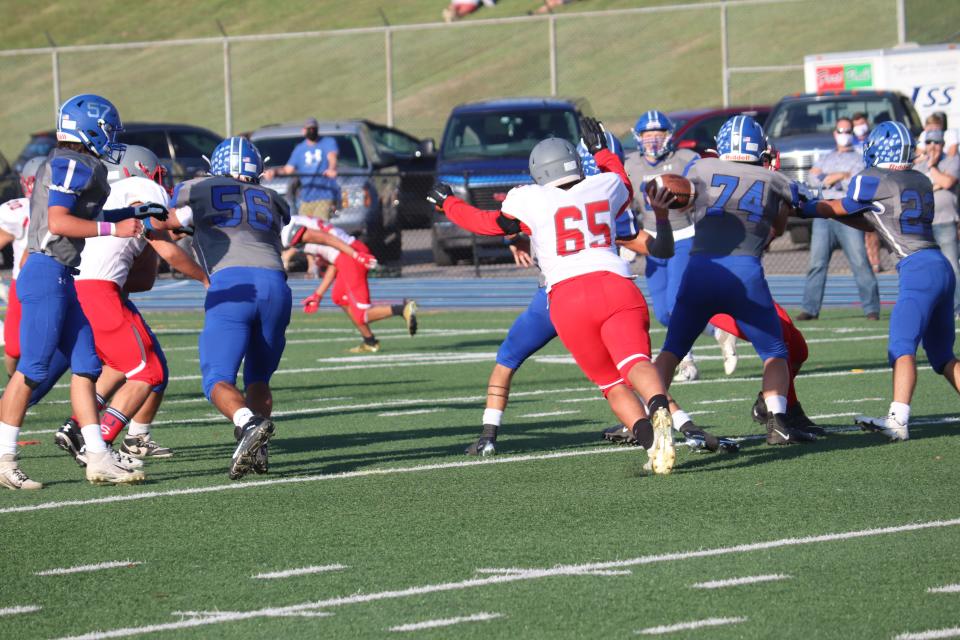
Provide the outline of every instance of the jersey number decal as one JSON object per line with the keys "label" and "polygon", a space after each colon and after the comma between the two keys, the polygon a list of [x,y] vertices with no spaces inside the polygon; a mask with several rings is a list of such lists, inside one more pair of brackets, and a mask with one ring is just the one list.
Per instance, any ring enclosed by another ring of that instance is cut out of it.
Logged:
{"label": "jersey number decal", "polygon": [[236,227],[243,222],[245,209],[247,213],[247,222],[253,229],[261,231],[270,231],[273,226],[273,213],[269,207],[270,199],[267,193],[260,189],[248,188],[244,191],[240,185],[221,185],[211,188],[211,204],[214,209],[227,215],[216,216],[213,220],[214,225],[218,227]]}
{"label": "jersey number decal", "polygon": [[901,232],[906,235],[912,235],[931,236],[932,232],[931,226],[934,216],[934,198],[932,192],[928,191],[924,193],[922,198],[916,190],[906,190],[901,193],[902,212],[899,219]]}
{"label": "jersey number decal", "polygon": [[[584,221],[584,213],[577,206],[569,206],[558,209],[554,215],[556,238],[556,249],[558,256],[565,256],[574,254],[584,250],[586,243],[585,235],[578,225],[569,228],[568,222],[578,223]],[[612,243],[612,238],[609,214],[610,210],[608,201],[597,201],[586,204],[586,226],[592,238],[589,244],[590,248],[599,248],[610,247]]]}
{"label": "jersey number decal", "polygon": [[[761,220],[763,212],[763,198],[765,183],[757,179],[735,205],[734,209],[748,214],[747,218],[748,222],[757,222]],[[725,206],[731,198],[739,184],[739,177],[720,174],[714,174],[711,183],[711,187],[721,187],[721,192],[714,204],[706,209],[706,215],[711,216],[723,215]]]}

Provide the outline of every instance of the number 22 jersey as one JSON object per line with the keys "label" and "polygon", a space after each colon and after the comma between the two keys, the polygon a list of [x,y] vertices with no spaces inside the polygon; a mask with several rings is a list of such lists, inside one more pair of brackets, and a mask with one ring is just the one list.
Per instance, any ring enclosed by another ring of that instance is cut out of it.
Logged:
{"label": "number 22 jersey", "polygon": [[254,183],[246,183],[222,175],[194,179],[181,183],[175,188],[171,204],[181,225],[195,227],[193,243],[202,266],[209,275],[228,267],[254,267],[282,271],[280,230],[290,221],[289,205],[273,190]]}
{"label": "number 22 jersey", "polygon": [[629,205],[629,192],[617,173],[600,173],[586,178],[568,189],[533,184],[514,188],[508,194],[501,208],[503,213],[518,219],[530,229],[534,253],[537,257],[547,285],[548,290],[561,281],[591,272],[608,271],[626,277],[630,276],[629,266],[619,257],[615,243],[615,219]]}

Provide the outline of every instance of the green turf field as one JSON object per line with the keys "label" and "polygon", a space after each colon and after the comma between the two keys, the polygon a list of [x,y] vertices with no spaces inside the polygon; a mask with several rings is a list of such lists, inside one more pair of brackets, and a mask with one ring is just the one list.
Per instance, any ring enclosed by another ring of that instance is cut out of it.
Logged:
{"label": "green turf field", "polygon": [[[22,448],[22,468],[48,486],[34,493],[0,492],[0,523],[5,531],[0,576],[0,638],[122,637],[271,638],[625,638],[665,633],[672,638],[930,638],[950,635],[904,635],[960,627],[960,437],[954,393],[926,367],[921,371],[909,443],[886,444],[881,436],[843,430],[811,445],[775,449],[747,438],[739,455],[695,454],[680,446],[676,471],[666,478],[643,475],[644,451],[604,444],[597,435],[613,422],[607,408],[555,341],[519,371],[494,460],[468,459],[461,451],[478,434],[487,374],[513,312],[448,312],[423,315],[421,334],[411,340],[397,321],[379,324],[383,352],[361,357],[343,353],[357,338],[340,315],[295,316],[282,369],[274,379],[278,433],[271,447],[271,474],[230,482],[225,473],[233,446],[232,429],[200,396],[196,343],[199,313],[149,316],[167,351],[174,378],[153,435],[177,451],[173,459],[148,462],[146,485],[96,488],[83,481],[82,470],[52,444],[52,432],[66,414],[66,389],[58,389],[28,417],[21,437],[41,444]],[[804,327],[811,355],[798,386],[806,411],[828,427],[847,428],[854,413],[884,413],[891,379],[885,365],[885,323],[867,323],[856,310],[840,310]],[[760,434],[747,413],[759,387],[759,364],[746,347],[737,374],[724,378],[716,345],[703,341],[700,382],[673,387],[678,399],[704,427],[729,437]],[[48,572],[104,563],[121,565],[87,572]],[[718,625],[669,632],[675,624]],[[702,585],[741,577],[746,584]]]}

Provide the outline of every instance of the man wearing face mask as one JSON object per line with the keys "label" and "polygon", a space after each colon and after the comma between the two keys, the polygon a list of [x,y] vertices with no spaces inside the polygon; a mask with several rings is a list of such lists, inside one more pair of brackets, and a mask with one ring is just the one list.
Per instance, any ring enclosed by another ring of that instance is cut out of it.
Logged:
{"label": "man wearing face mask", "polygon": [[[801,312],[795,318],[801,321],[814,320],[818,318],[823,299],[827,274],[832,253],[838,246],[842,248],[855,278],[865,316],[870,320],[878,320],[880,311],[878,284],[867,257],[863,231],[850,227],[831,219],[818,218],[813,221],[809,264]],[[861,153],[853,148],[854,140],[852,119],[839,118],[834,131],[836,150],[822,157],[811,170],[807,179],[809,186],[815,189],[822,188],[822,197],[826,199],[842,198],[846,192],[851,178],[865,168]]]}
{"label": "man wearing face mask", "polygon": [[856,150],[862,154],[864,146],[869,136],[870,128],[869,122],[866,115],[861,112],[857,112],[851,117],[852,127],[852,132],[854,137],[853,144]]}
{"label": "man wearing face mask", "polygon": [[270,180],[276,175],[298,175],[300,182],[300,188],[298,194],[298,214],[324,220],[329,220],[336,208],[340,195],[340,189],[337,180],[338,147],[335,139],[328,136],[320,137],[318,133],[319,124],[315,118],[308,118],[304,124],[303,133],[306,138],[296,146],[286,164],[279,169],[272,169],[264,172],[263,178]]}

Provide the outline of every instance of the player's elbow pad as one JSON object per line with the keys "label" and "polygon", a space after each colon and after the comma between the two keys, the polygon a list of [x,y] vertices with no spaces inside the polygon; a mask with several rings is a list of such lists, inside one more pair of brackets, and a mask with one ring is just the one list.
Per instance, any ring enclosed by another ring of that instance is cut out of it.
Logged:
{"label": "player's elbow pad", "polygon": [[657,235],[648,246],[650,255],[657,258],[666,259],[674,256],[674,239],[672,229],[669,223],[657,222]]}
{"label": "player's elbow pad", "polygon": [[496,222],[505,235],[513,235],[521,232],[521,228],[520,221],[514,218],[508,218],[502,214],[497,217]]}

